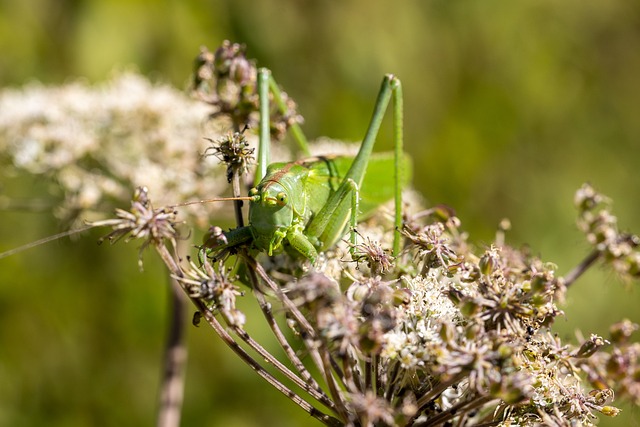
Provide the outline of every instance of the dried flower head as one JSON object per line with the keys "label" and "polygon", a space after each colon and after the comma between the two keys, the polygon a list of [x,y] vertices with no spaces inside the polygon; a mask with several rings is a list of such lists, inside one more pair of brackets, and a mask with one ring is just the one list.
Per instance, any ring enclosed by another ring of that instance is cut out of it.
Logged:
{"label": "dried flower head", "polygon": [[142,253],[150,244],[161,245],[165,239],[170,242],[172,247],[176,248],[176,241],[178,237],[176,216],[177,212],[170,208],[164,208],[154,209],[148,197],[148,189],[144,187],[138,187],[135,192],[131,202],[131,210],[127,211],[120,209],[116,209],[117,219],[110,219],[89,223],[93,226],[108,226],[114,230],[103,238],[109,240],[112,244],[124,238],[126,242],[136,239],[144,240],[139,252],[139,264],[142,268]]}
{"label": "dried flower head", "polygon": [[363,239],[361,235],[361,242],[353,246],[350,242],[346,242],[351,248],[352,258],[356,263],[365,262],[368,267],[374,276],[386,274],[393,266],[393,258],[389,249],[383,248],[379,242],[375,240],[373,240],[368,236]]}
{"label": "dried flower head", "polygon": [[178,275],[174,274],[173,276],[182,286],[189,297],[202,300],[214,312],[219,312],[229,324],[241,328],[246,321],[246,315],[236,308],[236,297],[243,295],[234,283],[237,278],[235,276],[229,275],[229,271],[222,265],[218,265],[218,271],[215,271],[213,267],[205,257],[201,266],[196,265],[193,261],[189,261],[189,267],[183,275]]}
{"label": "dried flower head", "polygon": [[205,155],[213,155],[223,163],[227,165],[227,180],[230,184],[234,175],[245,175],[248,171],[248,167],[253,164],[255,159],[253,155],[255,149],[250,146],[243,132],[234,132],[214,140],[206,138],[213,144],[205,150]]}
{"label": "dried flower head", "polygon": [[[244,45],[225,41],[213,54],[202,46],[200,55],[196,58],[193,85],[193,92],[195,97],[214,107],[211,117],[225,117],[231,120],[232,126],[236,132],[246,127],[257,128],[259,120],[259,97],[257,91],[257,69],[254,62],[247,59]],[[280,99],[271,99],[270,120],[271,136],[277,140],[281,140],[292,125],[302,123],[302,118],[296,111],[296,103],[283,92]]]}
{"label": "dried flower head", "polygon": [[588,241],[597,251],[596,255],[612,266],[623,278],[632,279],[640,277],[640,237],[633,234],[618,232],[617,219],[611,212],[611,200],[598,192],[588,184],[584,184],[576,193],[574,202],[579,211],[578,226],[585,234]]}

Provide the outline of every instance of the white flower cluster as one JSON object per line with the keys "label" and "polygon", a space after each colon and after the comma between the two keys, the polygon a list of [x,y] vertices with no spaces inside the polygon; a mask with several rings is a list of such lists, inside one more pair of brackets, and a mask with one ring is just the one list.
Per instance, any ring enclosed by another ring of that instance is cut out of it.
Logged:
{"label": "white flower cluster", "polygon": [[455,324],[460,318],[460,311],[445,294],[449,286],[449,279],[442,275],[441,268],[430,270],[426,276],[418,275],[407,280],[407,287],[410,291],[410,302],[399,312],[402,316],[395,328],[385,335],[385,343],[381,355],[390,359],[398,359],[404,369],[416,369],[434,362],[439,349],[444,345],[439,333],[443,324]]}
{"label": "white flower cluster", "polygon": [[[80,81],[52,88],[35,83],[20,89],[6,89],[0,92],[0,149],[11,163],[3,168],[5,173],[22,170],[32,174],[41,174],[61,186],[64,198],[56,214],[63,217],[98,212],[103,214],[111,210],[113,201],[118,206],[128,201],[134,188],[145,185],[158,206],[217,196],[226,188],[221,168],[215,158],[201,156],[209,144],[205,137],[217,139],[225,129],[215,129],[225,125],[207,120],[210,110],[205,104],[191,99],[184,93],[166,85],[153,84],[140,75],[130,72],[118,73],[108,82],[94,87]],[[196,206],[192,210],[201,224],[213,207]]]}

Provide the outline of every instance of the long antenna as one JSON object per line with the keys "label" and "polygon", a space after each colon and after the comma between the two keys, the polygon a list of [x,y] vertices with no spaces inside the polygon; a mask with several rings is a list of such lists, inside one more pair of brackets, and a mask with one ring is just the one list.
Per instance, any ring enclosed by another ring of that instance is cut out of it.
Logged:
{"label": "long antenna", "polygon": [[79,233],[95,227],[98,225],[89,225],[76,229],[70,230],[46,237],[30,243],[24,245],[8,251],[0,253],[0,259],[7,257],[51,241],[64,237]]}
{"label": "long antenna", "polygon": [[241,196],[239,197],[233,197],[215,198],[200,200],[185,202],[177,204],[166,206],[169,208],[173,208],[191,205],[196,204],[200,204],[213,202],[226,201],[236,201],[234,200],[250,201],[254,199],[249,196]]}

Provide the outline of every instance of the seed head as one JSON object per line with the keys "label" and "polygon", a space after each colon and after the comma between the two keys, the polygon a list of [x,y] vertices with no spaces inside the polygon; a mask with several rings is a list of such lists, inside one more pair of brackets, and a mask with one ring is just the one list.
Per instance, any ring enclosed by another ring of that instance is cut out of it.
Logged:
{"label": "seed head", "polygon": [[123,238],[128,242],[134,239],[142,239],[143,243],[140,248],[139,255],[139,263],[142,268],[142,252],[150,245],[160,245],[165,240],[169,241],[172,247],[176,248],[176,240],[179,236],[177,230],[176,211],[169,208],[154,209],[148,197],[148,190],[144,187],[138,187],[135,192],[131,202],[131,210],[127,211],[120,209],[116,209],[117,219],[109,219],[90,223],[94,226],[110,226],[114,231],[100,239],[100,243],[106,239],[112,244]]}

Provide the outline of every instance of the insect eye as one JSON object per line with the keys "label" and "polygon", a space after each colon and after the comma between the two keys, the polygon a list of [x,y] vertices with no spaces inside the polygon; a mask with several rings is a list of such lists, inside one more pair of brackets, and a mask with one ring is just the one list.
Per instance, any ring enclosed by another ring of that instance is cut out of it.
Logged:
{"label": "insect eye", "polygon": [[283,192],[279,192],[276,196],[276,200],[278,205],[282,206],[286,205],[287,201],[287,194]]}

